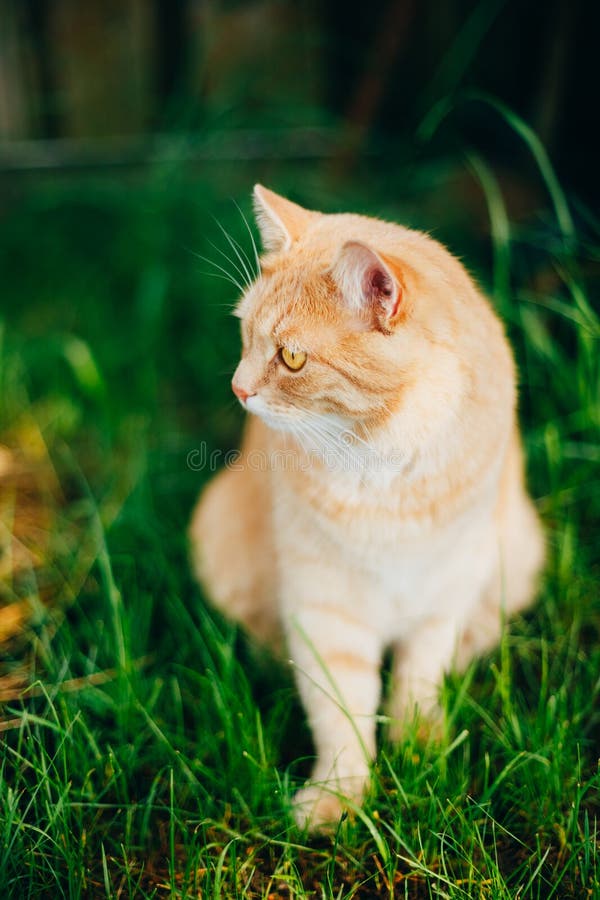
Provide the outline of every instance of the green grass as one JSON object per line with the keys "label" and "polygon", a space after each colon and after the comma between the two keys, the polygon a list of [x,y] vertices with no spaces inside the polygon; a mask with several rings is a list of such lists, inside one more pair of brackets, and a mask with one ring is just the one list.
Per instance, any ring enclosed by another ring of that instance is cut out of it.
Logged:
{"label": "green grass", "polygon": [[[0,371],[0,430],[6,435],[22,430],[24,417],[38,424],[64,489],[65,514],[81,523],[81,546],[95,550],[90,570],[72,563],[72,601],[60,628],[41,618],[34,632],[39,677],[22,697],[5,702],[0,789],[0,895],[10,897],[91,897],[316,898],[425,897],[562,898],[600,896],[598,761],[600,642],[600,559],[597,530],[600,517],[600,320],[592,299],[600,252],[599,227],[580,210],[569,233],[570,210],[554,178],[546,207],[514,224],[503,204],[503,191],[488,162],[471,154],[467,161],[491,236],[484,234],[453,199],[460,172],[446,160],[423,162],[408,191],[406,172],[391,171],[368,189],[337,185],[300,163],[260,172],[247,165],[198,174],[171,167],[140,178],[110,175],[15,185],[0,227],[3,338]],[[397,748],[382,743],[368,799],[332,836],[309,839],[290,827],[289,798],[308,771],[312,749],[288,669],[259,655],[205,605],[186,567],[185,526],[197,492],[210,473],[190,468],[187,455],[205,441],[209,451],[235,448],[243,420],[228,387],[238,348],[236,323],[226,315],[234,295],[195,254],[219,257],[209,241],[227,249],[213,215],[246,247],[250,241],[232,196],[249,215],[248,191],[259,178],[313,206],[361,209],[434,230],[488,284],[515,346],[522,376],[521,403],[532,490],[544,519],[550,548],[547,574],[536,606],[508,629],[501,646],[460,678],[450,675],[443,691],[448,724],[441,742],[422,745],[413,726]]]}

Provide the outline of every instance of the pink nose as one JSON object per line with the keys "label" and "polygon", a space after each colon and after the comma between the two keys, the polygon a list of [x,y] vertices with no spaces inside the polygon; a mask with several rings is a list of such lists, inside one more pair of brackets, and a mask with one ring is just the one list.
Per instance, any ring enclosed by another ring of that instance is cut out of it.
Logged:
{"label": "pink nose", "polygon": [[235,381],[232,381],[232,389],[234,393],[238,398],[241,402],[245,403],[249,397],[254,395],[238,385]]}

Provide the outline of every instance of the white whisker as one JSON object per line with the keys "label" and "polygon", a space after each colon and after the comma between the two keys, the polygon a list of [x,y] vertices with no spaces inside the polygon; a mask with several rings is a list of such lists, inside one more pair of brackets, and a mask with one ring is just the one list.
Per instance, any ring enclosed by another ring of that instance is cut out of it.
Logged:
{"label": "white whisker", "polygon": [[245,286],[248,286],[247,276],[247,272],[241,269],[239,265],[225,253],[223,249],[219,247],[211,241],[208,241],[209,245],[226,260],[235,271]]}
{"label": "white whisker", "polygon": [[215,218],[216,223],[225,237],[231,247],[239,262],[245,276],[246,285],[250,286],[253,280],[250,263],[247,257],[240,252],[242,249],[238,243],[227,231],[222,224]]}
{"label": "white whisker", "polygon": [[247,219],[239,205],[234,201],[235,204],[240,214],[245,225],[251,240],[256,268],[255,273],[255,277],[260,276],[260,261],[256,242],[254,236]]}
{"label": "white whisker", "polygon": [[246,287],[241,285],[237,279],[227,270],[213,260],[194,251],[192,251],[196,257],[217,269],[221,273],[221,277],[228,281],[236,287],[241,294],[245,293]]}

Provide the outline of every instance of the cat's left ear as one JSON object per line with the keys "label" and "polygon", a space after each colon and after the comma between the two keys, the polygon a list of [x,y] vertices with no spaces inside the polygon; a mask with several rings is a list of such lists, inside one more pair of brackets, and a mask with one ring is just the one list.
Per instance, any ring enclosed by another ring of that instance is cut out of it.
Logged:
{"label": "cat's left ear", "polygon": [[316,214],[292,202],[257,183],[253,192],[254,209],[264,248],[268,251],[284,251],[290,249],[293,242],[300,238],[308,226],[311,220]]}
{"label": "cat's left ear", "polygon": [[338,287],[347,306],[368,320],[372,326],[386,333],[390,333],[403,314],[405,308],[403,283],[395,266],[365,244],[358,241],[347,241],[343,246],[330,272]]}

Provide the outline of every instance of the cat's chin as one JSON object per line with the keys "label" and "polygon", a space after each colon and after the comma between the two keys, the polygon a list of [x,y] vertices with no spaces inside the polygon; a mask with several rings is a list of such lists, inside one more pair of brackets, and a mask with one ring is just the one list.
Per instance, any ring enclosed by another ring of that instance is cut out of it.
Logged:
{"label": "cat's chin", "polygon": [[259,417],[266,425],[275,430],[290,433],[294,431],[294,423],[292,419],[284,413],[275,412],[269,408],[263,399],[257,395],[249,396],[244,405],[247,411]]}

